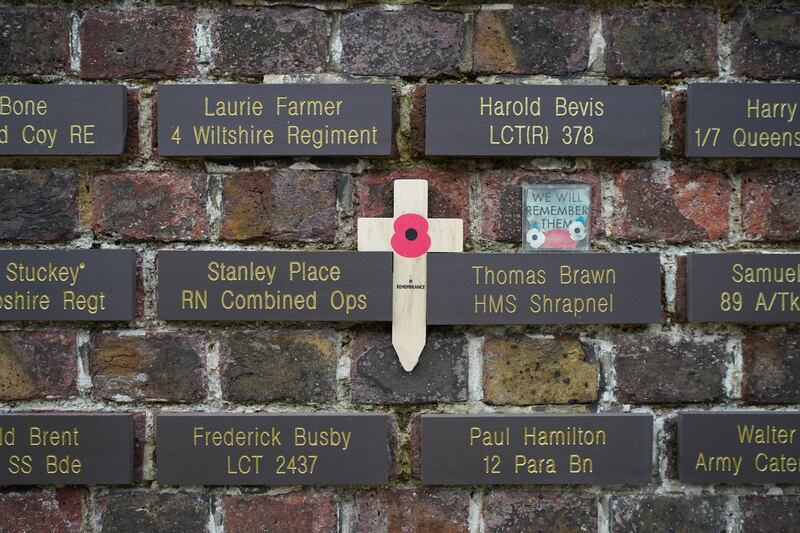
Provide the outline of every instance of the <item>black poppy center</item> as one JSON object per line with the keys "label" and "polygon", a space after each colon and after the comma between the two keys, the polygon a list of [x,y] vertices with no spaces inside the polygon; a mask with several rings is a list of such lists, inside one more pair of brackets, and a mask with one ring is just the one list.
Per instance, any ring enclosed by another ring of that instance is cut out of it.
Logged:
{"label": "black poppy center", "polygon": [[405,235],[406,239],[410,241],[413,241],[417,239],[418,235],[418,231],[412,228],[410,228],[406,230]]}

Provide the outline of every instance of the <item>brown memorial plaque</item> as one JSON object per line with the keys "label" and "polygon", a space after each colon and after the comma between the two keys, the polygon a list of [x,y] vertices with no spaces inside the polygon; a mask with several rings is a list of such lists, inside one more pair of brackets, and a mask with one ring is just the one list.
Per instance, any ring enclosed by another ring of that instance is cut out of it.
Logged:
{"label": "brown memorial plaque", "polygon": [[389,418],[382,414],[335,414],[331,413],[263,414],[215,414],[159,413],[156,418],[156,480],[163,485],[370,485],[387,483],[389,467]]}
{"label": "brown memorial plaque", "polygon": [[751,158],[773,157],[800,158],[800,84],[714,83],[696,83],[688,85],[685,136],[686,155],[690,157],[728,157]]}
{"label": "brown memorial plaque", "polygon": [[158,154],[164,156],[386,156],[391,154],[392,136],[392,94],[390,85],[370,84],[324,84],[290,85],[219,84],[215,85],[159,85],[157,89],[158,109]]}
{"label": "brown memorial plaque", "polygon": [[0,155],[118,155],[123,153],[127,127],[127,99],[125,86],[103,85],[0,85]]}
{"label": "brown memorial plaque", "polygon": [[659,255],[650,253],[556,253],[524,254],[518,253],[496,254],[469,253],[459,254],[429,253],[428,258],[428,324],[608,324],[661,323],[661,273]]}
{"label": "brown memorial plaque", "polygon": [[135,255],[134,250],[0,250],[0,321],[16,320],[33,321],[128,321],[134,319],[136,278]]}
{"label": "brown memorial plaque", "polygon": [[423,485],[496,484],[588,484],[601,485],[650,483],[652,475],[653,417],[647,414],[589,414],[569,415],[547,414],[423,415],[421,424],[421,473]]}
{"label": "brown memorial plaque", "polygon": [[689,254],[686,261],[687,293],[687,317],[689,321],[704,322],[760,323],[790,323],[800,321],[800,254],[774,253],[710,253],[706,254]]}
{"label": "brown memorial plaque", "polygon": [[800,412],[729,411],[725,412],[685,412],[680,414],[678,422],[679,459],[679,475],[682,482],[707,484],[712,483],[737,484],[800,483]]}
{"label": "brown memorial plaque", "polygon": [[392,254],[376,252],[325,252],[163,251],[158,253],[158,317],[164,320],[179,320],[360,321],[391,321],[391,294]]}
{"label": "brown memorial plaque", "polygon": [[578,156],[657,157],[660,151],[660,118],[661,96],[660,88],[655,86],[555,86],[533,85],[428,85],[426,91],[426,154],[444,156]]}
{"label": "brown memorial plaque", "polygon": [[0,421],[0,485],[90,485],[129,484],[133,482],[134,426],[132,415],[115,413],[1,413]]}

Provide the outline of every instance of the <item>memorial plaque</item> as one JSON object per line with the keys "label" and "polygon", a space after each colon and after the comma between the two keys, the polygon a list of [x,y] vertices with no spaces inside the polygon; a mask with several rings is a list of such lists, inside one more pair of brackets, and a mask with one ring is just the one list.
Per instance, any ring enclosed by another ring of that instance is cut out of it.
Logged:
{"label": "memorial plaque", "polygon": [[391,154],[392,136],[392,95],[390,86],[374,84],[293,85],[218,84],[214,85],[159,85],[157,89],[158,103],[158,153],[162,156],[387,156]]}
{"label": "memorial plaque", "polygon": [[661,272],[659,254],[643,253],[572,253],[523,254],[489,254],[475,253],[453,254],[428,254],[428,324],[628,324],[661,322]]}
{"label": "memorial plaque", "polygon": [[421,473],[423,485],[570,484],[648,484],[652,476],[653,417],[647,414],[593,414],[571,415],[545,414],[521,414],[493,415],[423,415],[421,424]]}
{"label": "memorial plaque", "polygon": [[554,86],[532,85],[428,85],[426,91],[426,154],[446,156],[584,156],[653,157],[659,156],[661,131],[660,118],[661,94],[658,86]]}
{"label": "memorial plaque", "polygon": [[133,482],[134,426],[132,415],[104,413],[48,413],[44,414],[24,413],[2,413],[0,420],[0,485],[91,485],[129,484]]}
{"label": "memorial plaque", "polygon": [[125,86],[103,85],[0,85],[0,155],[118,155],[123,153],[127,127],[127,96]]}
{"label": "memorial plaque", "polygon": [[164,485],[378,485],[388,483],[389,459],[389,418],[382,414],[216,414],[160,413],[156,419],[157,446],[156,455],[157,482]]}
{"label": "memorial plaque", "polygon": [[16,320],[35,321],[128,321],[134,319],[136,278],[135,255],[134,250],[0,250],[0,321]]}
{"label": "memorial plaque", "polygon": [[800,114],[798,108],[800,101],[800,85],[795,84],[717,83],[695,83],[688,86],[685,135],[686,155],[690,157],[740,157],[774,157],[795,158],[800,157]]}
{"label": "memorial plaque", "polygon": [[392,256],[384,253],[334,252],[161,251],[158,255],[158,317],[164,320],[213,320],[390,321],[392,316],[391,295]]}
{"label": "memorial plaque", "polygon": [[773,412],[739,411],[735,412],[686,412],[679,415],[678,425],[679,457],[679,473],[681,481],[689,483],[763,484],[772,483],[800,483],[800,412]]}
{"label": "memorial plaque", "polygon": [[689,321],[704,322],[754,323],[790,323],[800,321],[800,254],[774,253],[708,253],[704,254],[688,254],[687,259],[687,316]]}

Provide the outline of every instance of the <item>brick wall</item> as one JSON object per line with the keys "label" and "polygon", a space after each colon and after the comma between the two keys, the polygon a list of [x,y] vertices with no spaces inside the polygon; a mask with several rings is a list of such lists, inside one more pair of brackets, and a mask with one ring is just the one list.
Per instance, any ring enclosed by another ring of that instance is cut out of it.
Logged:
{"label": "brick wall", "polygon": [[[792,328],[684,324],[676,301],[678,256],[693,250],[773,249],[797,251],[800,234],[800,162],[788,160],[688,160],[682,157],[685,91],[689,81],[800,80],[800,3],[715,2],[715,7],[670,2],[541,4],[401,1],[378,5],[356,2],[241,2],[263,6],[228,7],[224,1],[113,1],[0,5],[0,82],[123,83],[128,87],[131,122],[127,154],[119,158],[3,158],[0,162],[0,246],[11,248],[134,248],[140,256],[140,311],[129,324],[0,324],[0,410],[109,410],[137,413],[137,484],[133,487],[0,489],[0,530],[425,532],[574,531],[795,531],[800,529],[800,493],[795,486],[684,487],[676,477],[676,413],[685,408],[800,407],[800,333]],[[594,249],[610,251],[659,251],[663,263],[665,323],[649,327],[546,326],[433,329],[418,369],[405,375],[391,352],[387,327],[362,324],[245,324],[229,326],[158,321],[155,306],[155,255],[162,249],[355,249],[354,218],[390,214],[393,178],[422,177],[431,183],[431,216],[464,218],[467,250],[520,250],[520,184],[577,181],[593,185]],[[153,482],[154,412],[172,409],[206,411],[275,408],[390,412],[399,428],[393,478],[388,488],[258,490],[231,488],[164,489]],[[386,159],[303,159],[165,160],[153,153],[154,85],[164,81],[389,82],[396,90],[396,155]],[[662,88],[662,151],[658,160],[566,159],[431,159],[423,156],[426,83],[654,84]],[[654,482],[644,487],[423,488],[418,481],[415,426],[419,412],[541,412],[647,412],[655,415]]]}

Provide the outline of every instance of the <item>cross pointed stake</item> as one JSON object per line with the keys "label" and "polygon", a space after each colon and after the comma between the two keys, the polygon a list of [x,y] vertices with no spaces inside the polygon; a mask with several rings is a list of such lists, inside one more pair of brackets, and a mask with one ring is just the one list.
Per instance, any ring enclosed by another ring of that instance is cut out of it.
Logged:
{"label": "cross pointed stake", "polygon": [[393,251],[393,275],[392,342],[403,368],[410,372],[416,365],[426,342],[427,306],[427,252],[458,252],[463,250],[463,221],[459,219],[428,219],[428,184],[426,180],[402,179],[394,181],[394,218],[358,218],[358,251]]}

